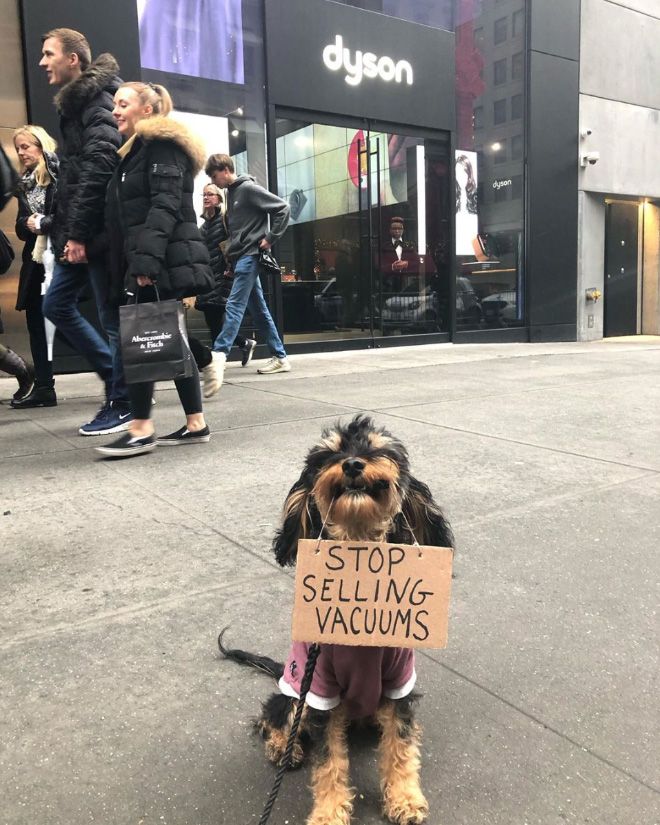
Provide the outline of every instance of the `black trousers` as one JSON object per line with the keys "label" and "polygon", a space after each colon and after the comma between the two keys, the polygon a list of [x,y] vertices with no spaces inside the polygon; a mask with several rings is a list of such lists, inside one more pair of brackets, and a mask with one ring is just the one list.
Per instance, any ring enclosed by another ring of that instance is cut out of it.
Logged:
{"label": "black trousers", "polygon": [[[218,307],[216,308],[203,310],[207,325],[211,334],[212,346],[215,341],[221,332],[224,321],[225,311],[225,307]],[[234,343],[240,348],[244,347],[247,339],[241,335],[237,333]]]}
{"label": "black trousers", "polygon": [[46,334],[42,309],[43,297],[41,293],[41,284],[33,282],[30,286],[26,298],[26,319],[30,342],[30,346],[35,372],[35,384],[37,388],[54,388],[53,364],[48,359],[48,351]]}

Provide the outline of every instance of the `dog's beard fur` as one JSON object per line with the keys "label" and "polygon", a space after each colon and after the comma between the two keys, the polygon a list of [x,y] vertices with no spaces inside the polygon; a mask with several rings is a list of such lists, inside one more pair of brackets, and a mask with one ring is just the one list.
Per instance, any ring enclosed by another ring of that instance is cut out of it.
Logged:
{"label": "dog's beard fur", "polygon": [[383,541],[396,514],[400,511],[402,495],[399,487],[400,477],[398,467],[392,459],[383,456],[371,457],[356,456],[366,464],[364,470],[355,478],[348,477],[343,469],[341,459],[320,471],[311,492],[322,519],[327,521],[326,528],[330,538],[341,541]]}

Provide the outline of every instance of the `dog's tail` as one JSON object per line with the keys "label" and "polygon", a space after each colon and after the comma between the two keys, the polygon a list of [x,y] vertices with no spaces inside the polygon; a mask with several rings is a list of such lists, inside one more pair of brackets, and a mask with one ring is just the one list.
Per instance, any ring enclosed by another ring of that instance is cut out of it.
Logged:
{"label": "dog's tail", "polygon": [[284,675],[284,664],[273,660],[268,657],[250,653],[242,650],[226,648],[223,644],[223,636],[229,628],[225,627],[220,633],[218,637],[218,643],[220,651],[225,658],[232,660],[240,664],[247,665],[264,672],[278,680]]}

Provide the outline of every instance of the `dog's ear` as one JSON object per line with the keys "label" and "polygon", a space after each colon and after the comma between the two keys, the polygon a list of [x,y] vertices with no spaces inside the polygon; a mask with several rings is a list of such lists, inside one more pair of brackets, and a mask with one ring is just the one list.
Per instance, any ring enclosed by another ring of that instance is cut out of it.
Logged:
{"label": "dog's ear", "polygon": [[402,504],[402,512],[405,518],[400,521],[399,528],[407,528],[406,519],[417,541],[422,545],[454,548],[454,537],[450,525],[445,519],[439,506],[434,500],[428,486],[412,477]]}
{"label": "dog's ear", "polygon": [[300,478],[293,486],[289,492],[284,505],[282,519],[282,525],[277,532],[273,541],[273,552],[278,563],[283,566],[296,564],[298,540],[320,534],[321,524],[318,511],[311,495],[311,481],[308,473],[304,471]]}

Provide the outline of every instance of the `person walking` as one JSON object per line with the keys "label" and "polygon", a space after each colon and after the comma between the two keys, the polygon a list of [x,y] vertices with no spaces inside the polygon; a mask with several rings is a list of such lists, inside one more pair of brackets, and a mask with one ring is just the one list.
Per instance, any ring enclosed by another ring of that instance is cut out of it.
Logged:
{"label": "person walking", "polygon": [[[221,191],[215,184],[209,183],[204,187],[202,216],[205,220],[201,227],[202,236],[208,249],[215,283],[212,291],[196,297],[195,308],[203,312],[213,343],[220,334],[224,320],[227,301],[229,297],[234,279],[225,257],[225,251],[228,238],[223,207],[223,199]],[[255,339],[246,338],[238,333],[234,342],[242,351],[241,366],[246,367],[252,358],[256,344]],[[220,359],[219,353],[215,353],[215,358]]]}
{"label": "person walking", "polygon": [[[163,86],[138,82],[122,84],[115,94],[112,114],[122,135],[128,139],[119,152],[120,161],[107,192],[105,222],[109,248],[123,253],[110,269],[110,292],[115,295],[123,289],[141,302],[163,299],[180,299],[210,291],[213,282],[208,253],[197,224],[193,201],[194,178],[204,164],[203,142],[186,126],[168,116],[173,108],[170,95]],[[150,452],[157,446],[173,446],[209,442],[210,432],[204,418],[198,369],[193,362],[193,376],[175,381],[187,423],[174,433],[156,439],[151,414],[154,383],[129,383],[128,388],[133,418],[126,433],[113,443],[96,449],[106,457],[124,457]]]}
{"label": "person walking", "polygon": [[17,187],[18,210],[15,229],[18,237],[24,243],[16,306],[16,311],[25,311],[36,381],[32,390],[26,397],[12,401],[10,406],[16,409],[57,406],[52,362],[49,357],[49,350],[42,306],[46,275],[43,259],[53,252],[47,246],[54,219],[58,169],[55,140],[42,128],[34,125],[26,125],[15,130],[13,137],[18,158],[21,177]]}
{"label": "person walking", "polygon": [[[287,203],[259,185],[252,175],[236,175],[232,158],[225,154],[214,154],[209,157],[204,171],[216,186],[227,189],[227,206],[226,215],[229,240],[226,250],[227,259],[234,273],[234,280],[227,304],[225,318],[221,332],[214,343],[213,350],[220,354],[223,369],[247,308],[254,324],[268,347],[271,357],[265,366],[257,370],[260,375],[290,371],[291,367],[283,345],[265,301],[259,277],[259,262],[260,250],[268,250],[284,233],[289,222],[290,208]],[[269,215],[273,221],[269,232],[268,225]]]}
{"label": "person walking", "polygon": [[[57,203],[51,236],[56,263],[52,282],[43,300],[43,314],[52,322],[75,349],[88,360],[105,384],[105,401],[95,418],[80,428],[79,433],[84,436],[103,435],[125,430],[130,422],[130,412],[121,359],[118,307],[105,301],[107,277],[103,259],[93,247],[102,227],[106,188],[118,161],[117,151],[122,140],[111,114],[114,94],[121,82],[116,61],[110,54],[102,54],[93,63],[88,42],[82,34],[71,29],[57,27],[43,36],[41,65],[45,69],[50,85],[61,87],[54,101],[60,116],[61,143]],[[109,344],[79,312],[77,302],[80,292],[89,282],[92,286],[99,318]]]}

